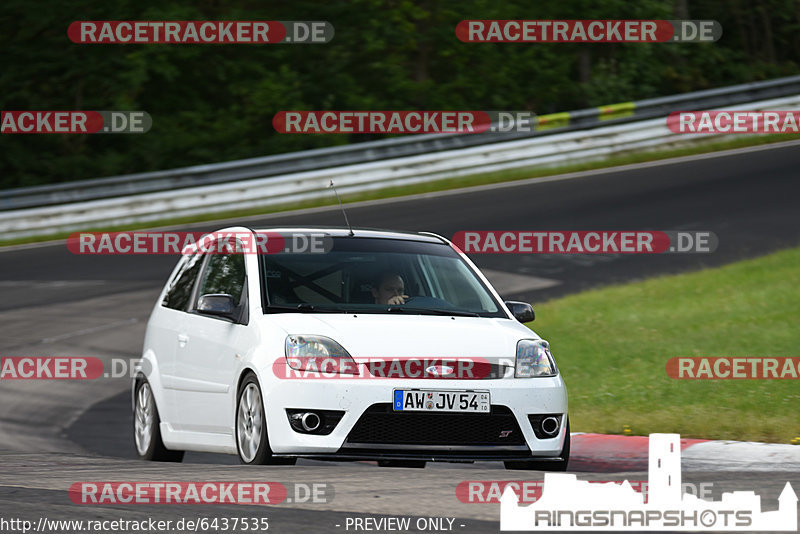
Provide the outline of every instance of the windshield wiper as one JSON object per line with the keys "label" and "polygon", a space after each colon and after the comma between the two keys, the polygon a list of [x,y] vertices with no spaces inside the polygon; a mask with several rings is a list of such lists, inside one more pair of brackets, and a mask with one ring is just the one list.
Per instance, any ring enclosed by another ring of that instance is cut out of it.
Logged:
{"label": "windshield wiper", "polygon": [[315,305],[306,303],[301,303],[294,306],[276,305],[268,305],[267,310],[279,310],[284,311],[305,313],[306,312],[331,313],[345,313],[350,312],[344,308],[318,307]]}
{"label": "windshield wiper", "polygon": [[269,310],[276,310],[296,312],[301,312],[314,311],[315,307],[313,305],[305,304],[299,304],[294,306],[278,305],[268,305],[267,308]]}
{"label": "windshield wiper", "polygon": [[474,312],[432,308],[421,308],[401,306],[392,306],[386,309],[389,312],[403,312],[407,311],[424,312],[429,312],[438,315],[456,316],[471,317],[479,317],[480,315]]}

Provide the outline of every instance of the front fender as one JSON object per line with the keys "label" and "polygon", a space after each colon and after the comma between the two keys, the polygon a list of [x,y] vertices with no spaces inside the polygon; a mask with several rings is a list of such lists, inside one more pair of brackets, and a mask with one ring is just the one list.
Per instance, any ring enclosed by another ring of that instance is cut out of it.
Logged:
{"label": "front fender", "polygon": [[133,411],[135,408],[135,395],[137,386],[141,380],[145,380],[150,384],[151,390],[154,397],[159,416],[162,422],[173,422],[174,420],[170,405],[166,400],[161,376],[156,357],[152,350],[147,350],[136,365],[134,376],[131,387],[131,406]]}

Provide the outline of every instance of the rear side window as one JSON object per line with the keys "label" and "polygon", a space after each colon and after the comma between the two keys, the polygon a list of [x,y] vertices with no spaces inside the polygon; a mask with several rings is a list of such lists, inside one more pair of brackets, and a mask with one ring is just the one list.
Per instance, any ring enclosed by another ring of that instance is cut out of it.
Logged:
{"label": "rear side window", "polygon": [[199,295],[214,294],[230,294],[236,303],[241,302],[245,278],[245,263],[243,253],[235,254],[214,254],[209,257],[202,279]]}
{"label": "rear side window", "polygon": [[162,303],[166,307],[173,309],[185,311],[190,301],[193,288],[201,265],[202,254],[195,254],[194,256],[185,261],[181,269],[174,279]]}

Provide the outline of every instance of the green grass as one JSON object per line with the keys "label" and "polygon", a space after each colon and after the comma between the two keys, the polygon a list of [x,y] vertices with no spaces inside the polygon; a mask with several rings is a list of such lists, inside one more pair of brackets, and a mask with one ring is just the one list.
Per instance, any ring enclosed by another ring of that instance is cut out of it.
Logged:
{"label": "green grass", "polygon": [[639,282],[593,290],[537,305],[537,321],[531,325],[539,335],[549,340],[569,390],[572,431],[620,434],[628,424],[633,434],[646,435],[652,432],[676,432],[685,437],[744,440],[787,443],[800,436],[800,380],[677,380],[668,377],[664,367],[669,358],[683,356],[747,356],[800,357],[800,247],[750,260],[688,274],[664,276]]}
{"label": "green grass", "polygon": [[[746,136],[722,142],[706,141],[688,147],[653,151],[634,152],[609,158],[603,160],[549,168],[525,168],[446,179],[425,183],[406,186],[392,187],[369,192],[342,196],[343,202],[354,202],[395,197],[527,179],[645,162],[711,152],[800,139],[800,135],[783,135],[775,134]],[[332,193],[328,198],[296,203],[290,203],[260,208],[210,213],[187,217],[167,217],[151,222],[122,225],[107,225],[100,227],[86,227],[79,231],[128,231],[167,226],[216,221],[268,214],[286,211],[332,205],[337,203]],[[73,231],[11,239],[0,239],[0,246],[5,246],[63,239],[67,238]]]}

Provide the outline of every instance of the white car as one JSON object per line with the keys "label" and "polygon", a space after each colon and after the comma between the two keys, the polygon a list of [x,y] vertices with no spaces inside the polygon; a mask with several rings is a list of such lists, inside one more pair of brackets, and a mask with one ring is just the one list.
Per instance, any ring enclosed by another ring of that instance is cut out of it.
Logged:
{"label": "white car", "polygon": [[[380,465],[422,467],[426,461],[502,460],[509,469],[565,470],[570,448],[567,390],[546,341],[522,324],[535,318],[530,304],[503,301],[484,276],[464,254],[443,237],[428,233],[400,233],[357,229],[287,228],[259,230],[237,227],[219,231],[229,245],[211,249],[199,245],[185,250],[162,292],[147,324],[141,366],[133,384],[134,440],[139,457],[150,460],[181,461],[184,450],[237,454],[245,464],[292,464],[298,457],[339,460],[377,460]],[[272,246],[254,251],[252,245],[263,238]],[[229,246],[233,235],[238,249]]]}

